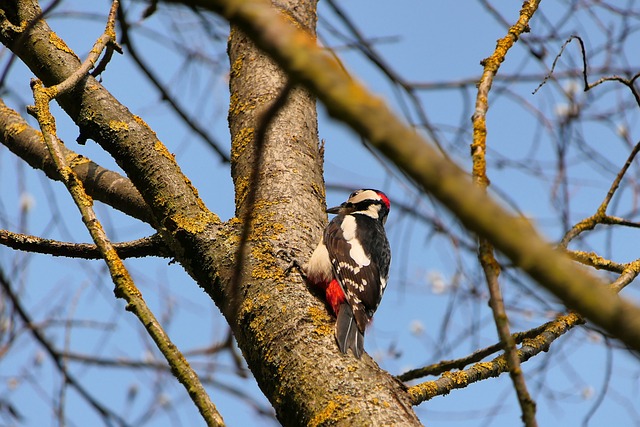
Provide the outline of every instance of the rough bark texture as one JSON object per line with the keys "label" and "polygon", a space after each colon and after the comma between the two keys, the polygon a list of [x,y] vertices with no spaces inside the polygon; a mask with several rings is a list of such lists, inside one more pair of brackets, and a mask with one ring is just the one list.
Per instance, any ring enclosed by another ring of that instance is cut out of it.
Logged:
{"label": "rough bark texture", "polygon": [[[57,100],[77,125],[83,137],[92,139],[112,155],[139,191],[152,213],[151,223],[160,233],[175,258],[210,295],[226,317],[260,386],[275,408],[280,421],[286,425],[419,425],[405,388],[367,356],[360,359],[339,353],[333,337],[333,319],[322,302],[312,294],[297,274],[284,275],[288,262],[276,256],[282,250],[295,254],[302,261],[309,256],[326,222],[321,152],[318,147],[315,102],[305,90],[293,89],[287,104],[275,118],[266,135],[255,204],[247,203],[251,172],[255,166],[255,134],[262,116],[280,92],[285,80],[284,74],[238,31],[233,30],[229,49],[232,65],[230,123],[232,134],[232,173],[236,187],[237,214],[239,219],[250,209],[254,217],[238,286],[232,289],[237,249],[242,224],[238,218],[223,224],[205,207],[187,178],[183,176],[173,157],[149,127],[120,103],[96,80],[88,76],[68,95]],[[0,19],[0,40],[12,49],[45,85],[57,84],[71,74],[81,64],[73,52],[57,37],[40,17],[39,7],[34,0],[22,0],[10,4],[0,3],[6,18]],[[315,25],[315,1],[278,4],[296,24],[312,31]]]}

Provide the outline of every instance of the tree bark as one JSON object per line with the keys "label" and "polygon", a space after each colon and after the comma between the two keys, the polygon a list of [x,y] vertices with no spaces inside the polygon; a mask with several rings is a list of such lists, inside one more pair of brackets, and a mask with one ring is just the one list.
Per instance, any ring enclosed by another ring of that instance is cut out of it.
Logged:
{"label": "tree bark", "polygon": [[[275,408],[280,421],[286,425],[419,425],[403,386],[380,368],[368,356],[359,361],[351,354],[343,355],[338,352],[333,335],[333,319],[322,302],[310,297],[310,292],[297,275],[283,276],[282,267],[274,256],[282,250],[306,260],[317,243],[326,222],[324,184],[322,176],[322,150],[318,143],[315,100],[307,90],[297,87],[290,92],[286,103],[272,121],[262,141],[258,140],[265,113],[282,92],[289,78],[271,59],[257,48],[240,29],[232,27],[229,44],[231,105],[228,111],[232,142],[232,171],[236,192],[236,214],[241,219],[251,209],[254,218],[247,251],[250,255],[237,295],[242,295],[234,333],[260,386]],[[278,1],[278,10],[299,27],[315,35],[316,1]],[[257,186],[255,203],[251,205],[246,201],[252,185]],[[263,144],[264,156],[258,166],[258,144]],[[259,170],[257,182],[250,180],[254,168]]]}

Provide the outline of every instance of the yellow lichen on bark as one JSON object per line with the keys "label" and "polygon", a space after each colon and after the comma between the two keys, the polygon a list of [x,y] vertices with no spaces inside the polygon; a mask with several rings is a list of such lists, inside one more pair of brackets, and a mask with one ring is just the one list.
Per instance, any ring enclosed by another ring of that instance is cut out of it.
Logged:
{"label": "yellow lichen on bark", "polygon": [[24,131],[28,128],[28,125],[24,122],[21,122],[17,123],[12,123],[10,124],[3,130],[6,137],[15,137]]}
{"label": "yellow lichen on bark", "polygon": [[251,270],[251,278],[259,280],[274,280],[279,281],[285,279],[284,271],[277,266],[277,261],[273,253],[273,244],[266,242],[252,244],[251,254],[255,262],[253,267]]}
{"label": "yellow lichen on bark", "polygon": [[246,177],[240,177],[236,179],[235,186],[235,207],[240,206],[246,197],[248,192],[249,184],[249,179]]}
{"label": "yellow lichen on bark", "polygon": [[489,371],[493,370],[494,366],[495,365],[491,362],[479,362],[474,365],[475,368]]}
{"label": "yellow lichen on bark", "polygon": [[56,47],[58,49],[72,55],[79,60],[79,59],[75,54],[68,46],[57,34],[52,31],[50,34],[49,39],[50,43]]}
{"label": "yellow lichen on bark", "polygon": [[349,396],[337,395],[334,400],[329,401],[322,410],[318,411],[314,417],[309,421],[308,426],[311,427],[316,427],[324,425],[332,425],[341,420],[346,419],[354,414],[360,412],[356,409],[351,407]]}
{"label": "yellow lichen on bark", "polygon": [[329,316],[326,309],[313,306],[308,308],[308,314],[314,326],[314,330],[313,332],[319,336],[325,336],[332,335],[334,330],[332,323],[327,321]]}
{"label": "yellow lichen on bark", "polygon": [[188,216],[181,213],[174,214],[171,219],[179,230],[185,231],[191,234],[195,234],[203,232],[209,225],[219,223],[218,217],[214,214],[208,211],[204,212],[201,212],[194,216]]}
{"label": "yellow lichen on bark", "polygon": [[230,98],[229,113],[230,116],[234,116],[237,115],[254,110],[258,105],[263,105],[267,103],[270,99],[266,94],[258,97],[250,98],[244,101],[240,101],[237,94],[233,93]]}
{"label": "yellow lichen on bark", "polygon": [[252,127],[245,127],[241,129],[233,136],[231,154],[231,158],[232,162],[237,162],[237,161],[254,139],[255,129]]}
{"label": "yellow lichen on bark", "polygon": [[57,134],[57,130],[55,120],[51,113],[49,112],[48,105],[50,101],[53,97],[54,91],[44,87],[43,84],[40,80],[36,80],[36,84],[34,86],[33,93],[36,109],[39,109],[38,118],[38,122],[43,132],[54,136]]}
{"label": "yellow lichen on bark", "polygon": [[257,201],[253,209],[252,230],[252,237],[250,240],[253,242],[251,250],[252,256],[254,260],[254,265],[251,271],[251,277],[255,279],[269,279],[279,281],[284,280],[285,276],[284,272],[278,265],[278,261],[275,256],[273,245],[271,242],[277,239],[285,230],[285,226],[278,222],[273,220],[274,213],[268,208],[282,202]]}
{"label": "yellow lichen on bark", "polygon": [[234,61],[230,68],[230,78],[234,78],[239,76],[240,75],[242,70],[245,57],[244,55],[239,55]]}
{"label": "yellow lichen on bark", "polygon": [[409,388],[408,392],[410,396],[410,400],[414,402],[420,400],[428,400],[437,395],[438,391],[438,385],[433,381],[428,381]]}
{"label": "yellow lichen on bark", "polygon": [[531,347],[535,349],[542,349],[546,344],[546,338],[541,334],[531,338],[523,339],[522,346],[526,346]]}
{"label": "yellow lichen on bark", "polygon": [[128,123],[122,121],[112,120],[109,123],[109,128],[114,131],[117,132],[124,131],[128,131],[129,127]]}
{"label": "yellow lichen on bark", "polygon": [[451,380],[456,384],[459,385],[464,385],[468,383],[469,381],[468,375],[466,372],[462,371],[450,372],[452,371],[447,371],[442,374],[442,377],[447,378]]}
{"label": "yellow lichen on bark", "polygon": [[76,153],[70,151],[65,158],[65,160],[69,167],[73,169],[74,168],[83,164],[90,163],[89,159],[83,156]]}
{"label": "yellow lichen on bark", "polygon": [[167,147],[161,142],[157,139],[154,145],[154,149],[163,156],[172,162],[175,163],[175,157],[172,153],[168,151]]}
{"label": "yellow lichen on bark", "polygon": [[135,122],[140,125],[144,127],[147,131],[151,133],[157,138],[156,132],[151,129],[151,128],[140,116],[134,115],[132,117]]}

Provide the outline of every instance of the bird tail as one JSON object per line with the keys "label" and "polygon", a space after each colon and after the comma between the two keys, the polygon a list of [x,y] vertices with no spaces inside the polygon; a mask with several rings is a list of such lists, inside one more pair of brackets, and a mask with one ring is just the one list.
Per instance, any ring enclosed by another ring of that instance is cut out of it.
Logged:
{"label": "bird tail", "polygon": [[348,349],[351,348],[356,358],[360,358],[364,350],[364,331],[360,331],[352,310],[349,304],[345,303],[340,305],[337,317],[335,334],[339,349],[346,354]]}

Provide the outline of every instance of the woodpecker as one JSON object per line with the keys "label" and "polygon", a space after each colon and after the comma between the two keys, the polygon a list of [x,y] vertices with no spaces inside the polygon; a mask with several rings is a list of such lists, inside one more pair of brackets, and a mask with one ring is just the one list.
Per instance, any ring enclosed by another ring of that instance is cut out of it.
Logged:
{"label": "woodpecker", "polygon": [[365,330],[380,302],[387,284],[391,255],[390,247],[385,232],[384,227],[390,207],[389,199],[382,191],[371,189],[363,189],[352,192],[347,201],[339,206],[327,209],[327,213],[337,214],[327,226],[319,243],[309,260],[303,267],[307,280],[325,291],[326,300],[337,318],[335,333],[338,346],[342,353],[346,353],[350,347],[356,357],[360,358],[364,350],[364,336]]}

